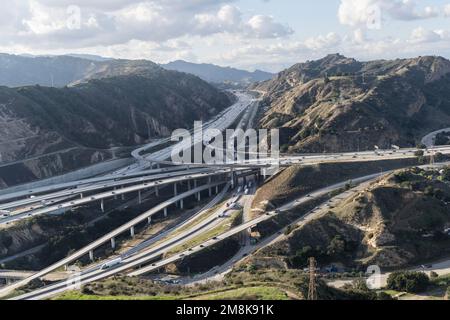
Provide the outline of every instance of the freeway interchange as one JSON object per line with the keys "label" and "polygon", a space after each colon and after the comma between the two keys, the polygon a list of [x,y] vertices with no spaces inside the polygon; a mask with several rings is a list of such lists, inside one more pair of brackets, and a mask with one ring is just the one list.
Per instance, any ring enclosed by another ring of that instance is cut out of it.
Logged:
{"label": "freeway interchange", "polygon": [[[131,276],[141,276],[158,270],[169,264],[182,260],[222,241],[246,232],[259,224],[306,202],[311,201],[331,192],[342,188],[347,181],[317,191],[273,211],[267,212],[257,218],[249,220],[218,235],[207,239],[181,252],[163,258],[164,254],[217,227],[228,210],[227,206],[223,205],[215,209],[212,215],[205,217],[221,200],[228,198],[229,203],[237,203],[243,195],[247,181],[257,182],[261,180],[261,172],[271,166],[312,165],[327,163],[368,162],[416,158],[418,149],[412,148],[393,150],[379,150],[351,153],[284,155],[278,158],[265,158],[210,165],[192,163],[174,166],[168,160],[176,144],[171,144],[169,139],[161,139],[133,151],[132,156],[136,159],[136,163],[107,175],[98,177],[0,195],[0,225],[5,225],[44,214],[59,213],[85,205],[99,202],[102,210],[106,199],[118,198],[126,194],[137,194],[140,203],[142,192],[153,190],[157,196],[159,189],[173,187],[174,193],[172,198],[168,199],[60,261],[13,284],[0,289],[0,296],[5,296],[33,280],[38,279],[87,255],[93,260],[94,250],[109,242],[115,250],[115,238],[129,231],[131,237],[135,237],[135,227],[144,222],[151,224],[153,215],[163,212],[167,216],[169,206],[175,205],[182,209],[185,200],[190,197],[195,197],[199,202],[202,192],[207,192],[210,198],[214,190],[217,195],[191,218],[156,236],[143,241],[125,253],[110,260],[111,265],[102,263],[90,265],[74,277],[37,289],[25,294],[14,297],[14,299],[46,299],[65,291],[77,288],[82,285],[118,274],[127,274]],[[256,113],[258,101],[246,93],[237,92],[238,101],[234,105],[203,125],[202,129],[213,128],[223,131],[237,123],[237,128],[250,128]],[[437,153],[450,154],[450,145],[440,147],[431,147],[424,151],[426,156],[432,156]],[[381,174],[362,177],[353,181],[359,184],[378,178]],[[189,184],[188,190],[179,194],[176,187],[181,183]],[[181,145],[183,149],[201,142],[194,140],[188,145]],[[159,146],[160,150],[152,151]],[[159,167],[153,170],[154,164]],[[238,181],[243,178],[243,184]],[[199,222],[199,216],[204,218]]]}

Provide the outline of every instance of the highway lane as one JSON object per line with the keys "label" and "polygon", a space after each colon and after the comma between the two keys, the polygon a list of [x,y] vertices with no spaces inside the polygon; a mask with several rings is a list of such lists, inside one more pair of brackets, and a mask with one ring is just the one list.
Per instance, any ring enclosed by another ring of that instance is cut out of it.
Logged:
{"label": "highway lane", "polygon": [[[179,166],[175,167],[171,167],[151,170],[142,171],[137,173],[127,173],[112,175],[104,176],[93,178],[78,180],[70,182],[58,184],[54,184],[49,186],[35,188],[31,190],[0,194],[0,202],[3,202],[7,200],[24,197],[29,197],[41,193],[45,193],[73,187],[79,187],[95,183],[100,183],[109,181],[113,181],[119,179],[125,179],[135,177],[157,174],[167,172],[172,172],[176,171],[185,170],[189,168],[186,166]],[[5,206],[0,205],[0,209]],[[36,199],[39,199],[37,195]]]}
{"label": "highway lane", "polygon": [[140,156],[149,161],[158,162],[163,162],[171,157],[173,151],[176,147],[176,150],[184,150],[189,148],[193,145],[199,144],[204,140],[211,139],[215,135],[209,136],[205,135],[203,136],[194,134],[201,131],[205,133],[209,128],[221,131],[222,132],[231,126],[244,112],[251,104],[255,100],[250,95],[240,92],[235,94],[237,95],[239,100],[224,113],[220,115],[217,119],[203,126],[200,130],[194,131],[193,141],[181,141],[172,146],[163,149],[148,156]]}
{"label": "highway lane", "polygon": [[77,251],[71,255],[48,267],[38,272],[32,276],[0,290],[0,296],[3,296],[7,294],[11,291],[24,285],[35,279],[39,278],[59,268],[67,265],[71,262],[76,260],[87,254],[91,251],[106,243],[121,234],[128,231],[136,225],[161,212],[166,208],[178,202],[186,197],[197,194],[197,193],[222,184],[226,184],[226,182],[216,182],[202,186],[201,186],[184,193],[165,201],[146,212],[133,219],[120,227],[98,239],[87,246]]}
{"label": "highway lane", "polygon": [[[74,196],[89,192],[134,184],[139,184],[150,181],[170,178],[178,176],[182,176],[187,174],[187,172],[183,170],[183,171],[170,172],[162,174],[158,174],[136,178],[120,180],[118,181],[104,182],[100,184],[89,184],[85,186],[81,186],[75,189],[69,189],[58,192],[21,200],[19,200],[0,205],[0,209],[10,209],[32,204],[42,204],[42,200],[49,204],[53,204],[56,201],[48,203],[52,199],[68,196]],[[195,174],[203,172],[210,172],[210,169],[197,168],[189,170],[189,174]]]}
{"label": "highway lane", "polygon": [[[177,235],[157,244],[156,246],[148,248],[146,251],[140,253],[129,257],[123,260],[122,264],[117,267],[107,270],[101,270],[97,268],[81,274],[78,280],[78,284],[84,284],[111,276],[111,274],[121,273],[131,268],[138,267],[141,263],[151,261],[160,257],[163,253],[179,246],[184,242],[199,236],[203,232],[209,230],[222,223],[222,218],[218,217],[217,213],[213,213],[206,219]],[[48,286],[31,293],[14,298],[18,300],[23,299],[41,299],[45,297],[48,297],[72,288],[71,284],[66,281],[64,281]],[[222,213],[230,209],[224,204],[218,211]],[[232,201],[237,201],[240,196],[236,195]],[[178,257],[178,255],[174,255],[174,257]]]}
{"label": "highway lane", "polygon": [[[367,189],[371,184],[382,176],[388,175],[396,171],[392,170],[384,173],[370,175],[349,181],[345,183],[341,183],[325,188],[318,194],[313,193],[305,197],[301,197],[283,206],[283,210],[290,210],[304,203],[306,199],[310,197],[317,198],[325,191],[327,193],[343,188],[350,182],[357,185],[353,188],[345,191],[322,203],[310,211],[305,215],[301,217],[278,232],[268,237],[255,245],[248,245],[244,247],[231,259],[224,264],[216,267],[204,273],[191,278],[186,278],[181,281],[182,284],[189,285],[222,279],[224,275],[230,272],[235,264],[244,259],[248,256],[263,248],[269,246],[286,238],[285,232],[290,227],[295,226],[295,228],[302,226],[323,214],[332,207],[337,206],[342,200],[346,199],[355,193]],[[433,264],[431,268],[427,269],[426,273],[430,274],[432,271],[436,272],[440,275],[450,274],[450,260],[445,260]],[[440,168],[450,163],[445,163],[441,164],[419,166],[421,168]],[[385,284],[389,274],[383,274],[381,278],[381,283]],[[423,271],[423,267],[419,266],[411,269],[413,271]],[[339,280],[335,282],[345,284],[350,282]]]}
{"label": "highway lane", "polygon": [[[178,261],[196,253],[223,240],[255,226],[262,222],[277,216],[283,212],[290,210],[300,205],[323,196],[333,191],[344,187],[349,181],[346,181],[321,189],[301,198],[291,202],[283,206],[279,209],[265,214],[230,230],[219,236],[208,240],[202,244],[187,250],[181,253],[136,270],[129,273],[130,276],[139,276],[154,271],[171,263]],[[137,267],[150,261],[161,255],[161,251],[148,256],[148,252],[141,252],[140,254],[133,257],[133,261],[112,269],[104,271],[100,270],[96,273],[90,274],[82,278],[80,283],[85,284],[94,281],[100,280],[119,273],[128,271],[132,268]],[[44,288],[17,298],[15,299],[40,299],[47,298],[64,291],[76,288],[76,286],[65,283],[54,285],[57,287],[48,288]],[[384,174],[380,173],[362,177],[357,179],[351,180],[355,183],[362,183],[370,181]],[[300,222],[313,217],[308,215],[299,219]],[[317,210],[312,210],[309,215],[317,214]],[[388,174],[389,172],[383,173]]]}
{"label": "highway lane", "polygon": [[[187,236],[199,230],[199,227],[203,228],[205,226],[197,224],[187,230],[187,226],[192,224],[220,201],[224,198],[230,187],[230,183],[227,183],[221,192],[216,195],[213,199],[196,213],[184,221],[170,229],[165,231],[142,242],[121,254],[113,257],[107,261],[99,264],[89,266],[89,267],[82,271],[83,276],[99,270],[103,264],[116,259],[119,257],[126,261],[133,256],[145,249],[152,249],[151,253],[155,252],[153,245],[171,234],[173,234],[180,230],[186,229],[184,235],[169,239],[164,242],[158,243],[158,248],[162,248],[174,243],[177,241],[186,240]],[[172,241],[169,244],[168,241]]]}
{"label": "highway lane", "polygon": [[[18,192],[4,195],[0,195],[0,201],[21,197],[28,196],[53,190],[75,187],[78,188],[71,191],[64,191],[52,195],[47,194],[31,199],[26,199],[6,204],[0,205],[0,210],[14,208],[14,206],[21,206],[51,199],[60,195],[74,194],[78,194],[86,190],[88,191],[102,188],[101,182],[108,181],[117,178],[129,177],[142,175],[144,173],[129,173],[133,170],[127,170],[123,171],[117,171],[115,174],[97,178],[88,179],[67,183],[40,188],[23,192]],[[252,100],[249,95],[241,93],[237,93],[239,98],[238,102],[217,116],[217,118],[206,123],[201,130],[205,130],[210,127],[226,129],[248,106]],[[144,150],[170,141],[169,137],[157,141],[133,151],[132,155],[141,162],[144,158],[139,154]],[[168,147],[151,155],[154,157],[161,157],[162,153],[166,158],[172,153],[172,147]],[[147,171],[149,174],[177,170],[181,169],[165,168],[167,169],[151,170]],[[91,189],[77,190],[83,184],[94,184]],[[130,183],[136,182],[136,180],[129,180]]]}
{"label": "highway lane", "polygon": [[430,133],[424,137],[421,141],[426,147],[430,148],[434,146],[435,146],[435,139],[438,134],[446,132],[450,132],[450,128],[446,128],[444,129],[438,130]]}
{"label": "highway lane", "polygon": [[142,250],[149,247],[153,244],[170,235],[176,232],[181,229],[185,228],[204,215],[207,211],[211,209],[216,205],[223,199],[230,188],[230,183],[227,183],[220,193],[215,196],[212,201],[208,202],[208,204],[202,208],[199,212],[191,217],[185,221],[170,229],[137,245],[121,255],[122,258],[126,258],[137,253]]}
{"label": "highway lane", "polygon": [[227,169],[221,169],[223,170],[209,171],[196,174],[192,174],[172,177],[157,181],[152,181],[115,190],[93,195],[78,199],[72,201],[45,207],[44,208],[0,219],[0,225],[7,224],[31,217],[46,214],[60,210],[62,210],[80,206],[93,202],[100,201],[109,198],[120,196],[123,194],[140,191],[151,188],[165,186],[176,183],[210,177],[229,173],[231,171]]}

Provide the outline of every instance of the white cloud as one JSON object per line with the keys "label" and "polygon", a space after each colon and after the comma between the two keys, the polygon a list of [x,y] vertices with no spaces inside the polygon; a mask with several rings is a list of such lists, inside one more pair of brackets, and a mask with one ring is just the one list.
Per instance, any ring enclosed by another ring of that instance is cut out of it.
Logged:
{"label": "white cloud", "polygon": [[410,38],[408,41],[411,43],[427,43],[443,41],[450,39],[449,34],[449,32],[445,30],[429,30],[422,28],[424,27],[420,27],[415,29],[414,29],[411,34]]}
{"label": "white cloud", "polygon": [[247,22],[248,30],[247,34],[259,38],[275,38],[284,37],[292,34],[295,32],[290,28],[288,27],[276,22],[273,17],[269,16],[259,15],[255,15]]}
{"label": "white cloud", "polygon": [[304,44],[309,49],[314,50],[318,50],[330,48],[335,48],[340,44],[342,40],[340,36],[337,34],[333,32],[331,32],[324,36],[321,35],[316,37],[310,38],[307,39]]}
{"label": "white cloud", "polygon": [[450,4],[448,4],[444,6],[444,14],[446,17],[450,17]]}
{"label": "white cloud", "polygon": [[230,4],[234,0],[195,0],[191,1],[179,0],[118,0],[106,1],[78,0],[76,8],[79,8],[79,28],[68,28],[68,21],[73,17],[67,10],[72,1],[66,0],[20,0],[25,4],[16,10],[15,6],[4,16],[13,21],[10,17],[17,16],[14,24],[9,23],[7,28],[0,28],[0,37],[5,41],[32,46],[33,44],[40,49],[88,47],[98,45],[118,45],[134,40],[142,41],[163,42],[185,36],[200,36],[204,37],[224,33],[229,33],[242,38],[277,38],[287,36],[293,32],[290,28],[277,22],[271,16],[255,15],[248,18],[243,18],[243,12],[237,7]]}
{"label": "white cloud", "polygon": [[373,19],[380,19],[389,17],[393,19],[406,21],[433,18],[439,16],[440,13],[438,8],[430,6],[420,9],[419,10],[416,1],[412,0],[341,0],[338,12],[339,20],[342,24],[357,27],[367,26],[373,23]]}

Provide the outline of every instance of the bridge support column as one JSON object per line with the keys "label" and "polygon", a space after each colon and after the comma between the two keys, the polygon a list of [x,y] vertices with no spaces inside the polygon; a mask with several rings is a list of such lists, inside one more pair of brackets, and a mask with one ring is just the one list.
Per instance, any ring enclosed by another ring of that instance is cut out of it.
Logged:
{"label": "bridge support column", "polygon": [[116,247],[115,238],[114,237],[112,238],[111,239],[111,246],[114,251]]}
{"label": "bridge support column", "polygon": [[[213,196],[212,195],[212,189],[210,186],[208,190],[209,192],[209,197]],[[208,177],[208,184],[211,184],[212,180],[212,178],[210,177]]]}
{"label": "bridge support column", "polygon": [[104,214],[105,210],[104,203],[104,199],[101,200],[100,208],[101,206],[101,210]]}
{"label": "bridge support column", "polygon": [[164,208],[164,217],[167,217],[168,216],[168,212],[167,208],[168,207]]}
{"label": "bridge support column", "polygon": [[83,193],[80,193],[80,199],[83,199]]}
{"label": "bridge support column", "polygon": [[197,188],[197,180],[194,179],[194,188]]}
{"label": "bridge support column", "polygon": [[182,198],[180,201],[180,209],[182,209],[183,211],[184,207],[184,201]]}
{"label": "bridge support column", "polygon": [[147,219],[149,226],[152,222],[152,218],[150,217],[149,217]]}
{"label": "bridge support column", "polygon": [[200,202],[201,200],[201,192],[198,192],[197,195],[197,201]]}
{"label": "bridge support column", "polygon": [[158,198],[159,196],[159,189],[157,185],[155,188],[155,194]]}
{"label": "bridge support column", "polygon": [[191,182],[192,181],[188,180],[188,190],[191,190]]}
{"label": "bridge support column", "polygon": [[234,189],[235,187],[235,180],[234,171],[232,171],[231,174],[231,189]]}
{"label": "bridge support column", "polygon": [[218,194],[219,192],[219,188],[218,184],[215,188],[215,193]]}
{"label": "bridge support column", "polygon": [[138,203],[141,204],[142,202],[142,197],[140,189],[138,192]]}
{"label": "bridge support column", "polygon": [[[125,194],[122,194],[121,197],[122,201],[126,200],[125,199]],[[122,188],[123,190],[123,187]]]}
{"label": "bridge support column", "polygon": [[177,188],[177,183],[175,183],[174,186],[174,196],[177,196],[178,195]]}
{"label": "bridge support column", "polygon": [[[117,200],[117,195],[114,195],[114,200]],[[113,190],[116,191],[117,189],[115,186]]]}
{"label": "bridge support column", "polygon": [[133,239],[135,236],[135,227],[134,226],[130,228],[130,234]]}
{"label": "bridge support column", "polygon": [[92,249],[90,252],[89,250],[89,258],[93,263],[94,259],[94,253]]}

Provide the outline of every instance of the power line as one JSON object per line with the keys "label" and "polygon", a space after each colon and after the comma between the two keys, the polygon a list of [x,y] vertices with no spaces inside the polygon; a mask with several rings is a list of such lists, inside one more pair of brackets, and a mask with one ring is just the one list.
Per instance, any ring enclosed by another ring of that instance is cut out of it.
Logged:
{"label": "power line", "polygon": [[316,279],[316,261],[314,257],[310,257],[312,258],[309,258],[309,285],[308,296],[308,300],[318,300],[317,296]]}

